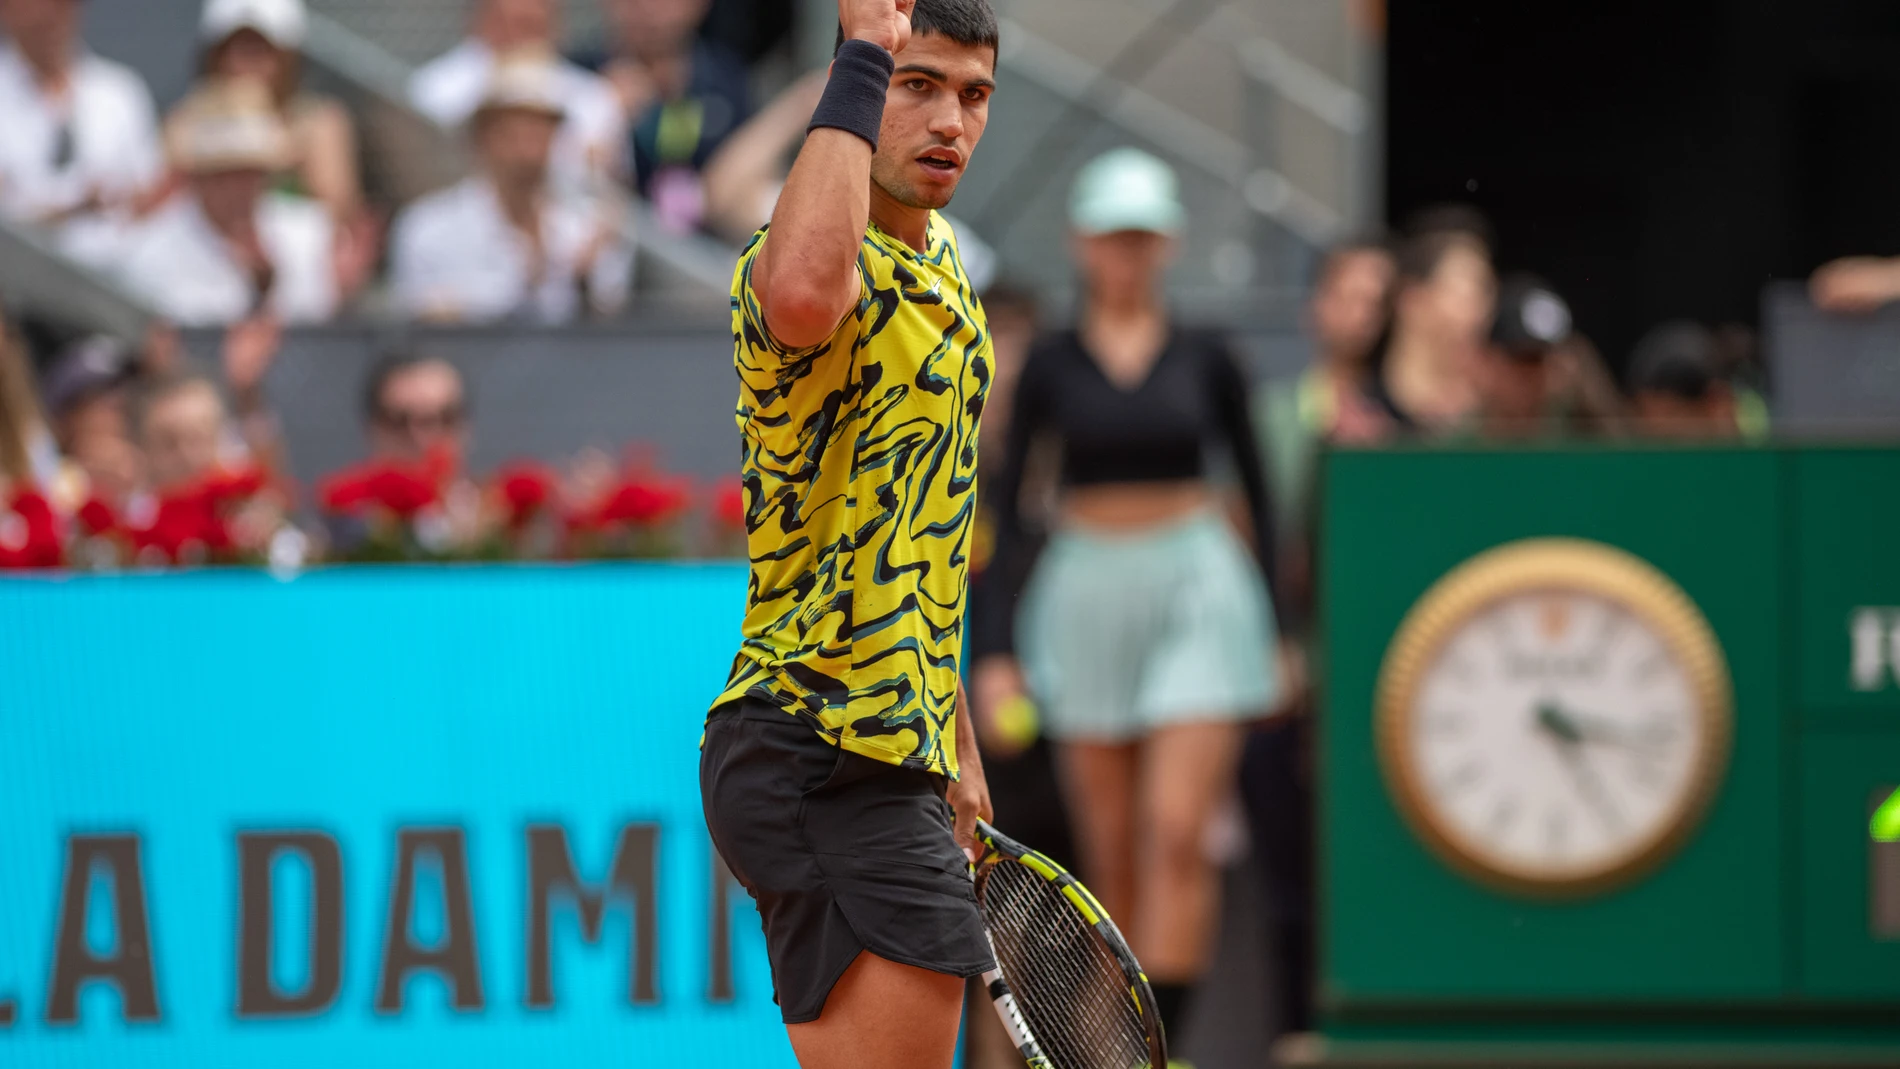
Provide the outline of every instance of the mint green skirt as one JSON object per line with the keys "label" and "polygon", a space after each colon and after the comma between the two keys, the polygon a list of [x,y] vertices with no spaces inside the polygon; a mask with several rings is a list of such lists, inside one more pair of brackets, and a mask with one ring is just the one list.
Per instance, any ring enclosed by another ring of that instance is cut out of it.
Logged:
{"label": "mint green skirt", "polygon": [[1222,517],[1208,510],[1157,530],[1125,534],[1060,530],[1045,548],[1024,597],[1018,620],[1018,646],[1028,683],[1041,709],[1045,731],[1056,740],[1124,742],[1170,724],[1250,719],[1268,714],[1280,692],[1275,659],[1276,633],[1266,586],[1258,566]]}

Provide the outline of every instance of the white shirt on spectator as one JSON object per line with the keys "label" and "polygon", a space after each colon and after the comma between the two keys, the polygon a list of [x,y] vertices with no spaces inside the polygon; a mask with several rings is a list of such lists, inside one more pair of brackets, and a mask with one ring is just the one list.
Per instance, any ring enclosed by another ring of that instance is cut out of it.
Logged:
{"label": "white shirt on spectator", "polygon": [[[228,325],[251,314],[257,301],[253,278],[232,256],[225,241],[205,217],[196,198],[186,192],[175,196],[132,231],[118,271],[126,284],[165,317],[185,327]],[[274,192],[265,194],[256,209],[259,239],[275,270],[269,306],[287,325],[308,324],[327,320],[335,313],[338,300],[333,254],[335,226],[327,210],[316,201]]]}
{"label": "white shirt on spectator", "polygon": [[[4,123],[4,136],[0,136],[0,213],[13,220],[30,221],[74,209],[94,193],[117,210],[76,214],[52,232],[56,246],[78,259],[98,266],[110,261],[129,218],[129,200],[158,182],[163,165],[154,104],[146,85],[132,69],[82,50],[74,59],[64,98],[48,98],[34,78],[31,68],[12,43],[0,43],[0,123]],[[70,140],[62,167],[60,144],[62,128]]]}
{"label": "white shirt on spectator", "polygon": [[[627,122],[617,96],[607,80],[565,60],[553,60],[561,83],[559,95],[567,113],[554,144],[551,166],[556,184],[582,189],[596,175],[625,176],[628,155]],[[450,128],[461,126],[477,110],[489,88],[496,63],[495,52],[484,42],[470,38],[418,69],[411,77],[409,89],[412,105],[436,122]]]}
{"label": "white shirt on spectator", "polygon": [[[542,256],[537,275],[531,243],[507,220],[492,182],[479,174],[416,202],[397,217],[391,246],[392,284],[396,305],[410,316],[484,322],[517,316],[549,324],[572,321],[581,311],[577,278],[581,259],[599,238],[602,217],[588,198],[553,194],[547,198],[541,217]],[[586,276],[593,310],[607,314],[622,306],[631,287],[633,248],[618,236],[602,243]]]}

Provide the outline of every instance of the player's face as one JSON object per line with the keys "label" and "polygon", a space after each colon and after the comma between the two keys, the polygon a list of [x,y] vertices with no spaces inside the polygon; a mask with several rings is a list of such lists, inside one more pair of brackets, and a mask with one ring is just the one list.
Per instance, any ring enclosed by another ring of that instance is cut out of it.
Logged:
{"label": "player's face", "polygon": [[949,204],[986,125],[995,65],[994,49],[959,44],[940,34],[913,35],[908,46],[895,56],[896,68],[888,90],[878,149],[872,164],[872,181],[895,201],[911,208],[936,209]]}

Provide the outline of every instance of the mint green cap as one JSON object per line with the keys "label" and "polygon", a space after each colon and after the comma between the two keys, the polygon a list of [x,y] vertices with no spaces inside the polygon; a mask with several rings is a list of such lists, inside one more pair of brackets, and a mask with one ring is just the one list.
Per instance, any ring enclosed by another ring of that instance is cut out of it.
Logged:
{"label": "mint green cap", "polygon": [[1079,172],[1070,199],[1070,220],[1075,229],[1088,236],[1130,230],[1170,234],[1179,233],[1185,220],[1185,210],[1180,202],[1177,176],[1167,163],[1152,155],[1129,146],[1112,150],[1088,162]]}

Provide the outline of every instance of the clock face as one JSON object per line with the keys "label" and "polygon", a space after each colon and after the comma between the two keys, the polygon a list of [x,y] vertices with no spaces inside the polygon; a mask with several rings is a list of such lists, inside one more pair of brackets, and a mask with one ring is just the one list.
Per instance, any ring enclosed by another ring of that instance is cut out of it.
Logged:
{"label": "clock face", "polygon": [[[1441,603],[1408,620],[1402,679],[1387,678],[1381,713],[1382,749],[1402,807],[1428,841],[1457,866],[1483,879],[1527,890],[1588,890],[1636,873],[1680,839],[1697,820],[1727,750],[1726,691],[1711,685],[1710,659],[1721,655],[1699,614],[1669,583],[1670,597],[1656,597],[1661,574],[1622,553],[1586,543],[1545,543],[1510,546],[1562,550],[1535,568],[1490,556],[1493,576],[1453,573],[1447,593],[1462,604]],[[1578,547],[1607,554],[1592,568],[1579,568]],[[1606,562],[1637,571],[1603,572]]]}

